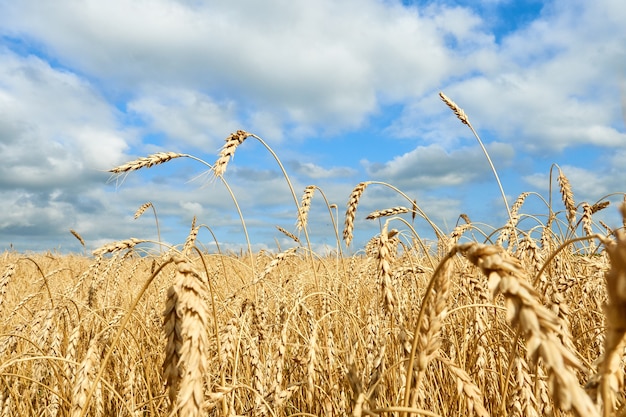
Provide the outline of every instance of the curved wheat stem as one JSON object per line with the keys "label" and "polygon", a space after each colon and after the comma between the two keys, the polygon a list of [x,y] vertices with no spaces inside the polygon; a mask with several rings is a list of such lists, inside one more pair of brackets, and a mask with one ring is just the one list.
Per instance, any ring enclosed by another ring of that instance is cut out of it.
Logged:
{"label": "curved wheat stem", "polygon": [[468,126],[477,140],[487,159],[500,190],[501,194],[509,218],[512,222],[512,218],[507,199],[496,169],[482,141],[470,122],[464,111],[453,101],[442,92],[439,92],[440,97],[448,107],[452,110],[462,123]]}

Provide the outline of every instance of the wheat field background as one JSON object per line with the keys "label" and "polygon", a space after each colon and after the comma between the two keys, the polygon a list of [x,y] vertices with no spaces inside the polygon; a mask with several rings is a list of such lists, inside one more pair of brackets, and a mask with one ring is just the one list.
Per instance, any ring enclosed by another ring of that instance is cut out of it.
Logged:
{"label": "wheat field background", "polygon": [[[161,152],[111,169],[113,175],[124,175],[186,156],[207,165],[227,189],[225,174],[230,158],[245,140],[259,140],[276,158],[293,193],[295,230],[278,229],[293,240],[293,246],[272,252],[206,253],[196,238],[208,226],[192,223],[187,240],[174,247],[133,237],[98,248],[91,256],[4,252],[0,257],[0,416],[482,416],[626,416],[624,389],[624,336],[626,332],[626,193],[621,189],[592,203],[575,201],[572,185],[557,165],[549,175],[561,199],[524,192],[506,209],[508,222],[488,229],[462,214],[453,230],[445,233],[417,204],[392,185],[371,181],[359,183],[348,197],[343,225],[334,224],[339,251],[323,254],[314,252],[306,229],[313,199],[323,199],[329,211],[334,209],[314,184],[297,194],[278,158],[261,138],[239,130],[228,137],[216,162],[210,165],[189,154]],[[390,187],[407,200],[406,206],[384,207],[372,213],[358,213],[359,200],[370,187]],[[357,214],[380,224],[380,231],[364,247],[341,250],[351,243]],[[530,194],[545,201],[544,213],[524,213],[524,202]],[[436,239],[424,240],[413,227],[416,220],[429,226]],[[466,114],[442,94],[443,100],[475,134]],[[596,218],[608,206],[613,227]],[[136,218],[155,208],[148,202],[137,209]],[[520,228],[522,218],[535,218],[531,228]],[[507,201],[494,167],[494,175]],[[83,243],[79,231],[71,231]]]}

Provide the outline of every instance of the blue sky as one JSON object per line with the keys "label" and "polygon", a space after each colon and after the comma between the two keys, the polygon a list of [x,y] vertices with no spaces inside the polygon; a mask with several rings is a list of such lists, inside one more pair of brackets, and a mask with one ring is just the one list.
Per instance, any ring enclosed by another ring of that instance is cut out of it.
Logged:
{"label": "blue sky", "polygon": [[[497,228],[506,222],[506,210],[489,166],[475,138],[437,97],[441,90],[464,109],[483,140],[498,171],[510,206],[521,192],[534,191],[547,198],[550,166],[557,163],[571,181],[576,201],[594,203],[608,194],[626,192],[626,25],[626,5],[622,0],[486,1],[424,1],[360,0],[199,2],[191,0],[0,1],[0,189],[4,208],[0,221],[0,251],[12,247],[19,251],[81,251],[80,243],[68,232],[72,228],[82,235],[90,250],[112,241],[130,238],[157,239],[157,231],[150,211],[136,221],[132,216],[143,203],[152,201],[159,217],[163,240],[174,245],[183,243],[194,215],[213,230],[224,248],[235,249],[245,242],[235,208],[222,184],[197,177],[207,169],[193,160],[180,159],[126,176],[123,182],[110,181],[106,170],[132,159],[161,151],[184,152],[213,164],[226,136],[240,128],[261,136],[281,158],[299,197],[307,185],[317,185],[338,208],[341,224],[351,190],[361,181],[385,181],[403,190],[440,227],[449,232],[462,212],[474,220]],[[276,163],[258,142],[250,139],[240,146],[225,175],[241,206],[255,249],[291,245],[275,226],[295,232],[296,208]],[[357,214],[355,249],[378,232],[378,223],[363,220],[370,211],[409,203],[382,186],[367,188]],[[319,194],[314,197],[309,219],[311,239],[317,249],[336,244],[328,213]],[[521,212],[546,215],[538,197],[530,197]],[[621,223],[614,208],[605,212],[608,225]],[[199,241],[211,249],[211,235],[203,230]],[[428,227],[417,219],[418,233],[429,236]],[[552,193],[559,208],[558,189]]]}

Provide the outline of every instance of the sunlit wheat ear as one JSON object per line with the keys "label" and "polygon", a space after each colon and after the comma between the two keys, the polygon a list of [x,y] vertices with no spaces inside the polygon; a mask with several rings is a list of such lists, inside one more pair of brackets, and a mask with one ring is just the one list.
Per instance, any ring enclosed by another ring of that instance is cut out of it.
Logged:
{"label": "sunlit wheat ear", "polygon": [[[417,334],[416,333],[418,351],[416,367],[418,372],[423,375],[430,361],[437,356],[437,352],[441,344],[441,332],[445,318],[447,314],[447,305],[450,292],[450,287],[452,267],[452,261],[442,261],[444,262],[436,277],[432,278],[434,282],[432,287],[430,296],[423,302],[427,303],[421,307],[424,309],[424,315]],[[415,386],[414,389],[419,389],[419,386]]]}
{"label": "sunlit wheat ear", "polygon": [[225,172],[228,164],[231,158],[233,157],[236,150],[239,145],[242,144],[247,137],[251,136],[251,134],[242,130],[238,130],[226,138],[225,144],[222,148],[218,159],[213,166],[213,170],[215,177],[221,177]]}
{"label": "sunlit wheat ear", "polygon": [[75,378],[72,394],[73,394],[71,416],[74,417],[85,415],[84,409],[88,409],[90,405],[87,401],[87,393],[90,389],[94,375],[99,363],[101,355],[101,348],[99,338],[95,338],[91,340],[85,357],[81,363]]}
{"label": "sunlit wheat ear", "polygon": [[457,391],[465,398],[466,402],[467,416],[475,415],[482,417],[489,417],[490,415],[484,406],[484,401],[483,394],[467,372],[451,361],[443,358],[438,359],[446,365],[450,372],[457,379]]}
{"label": "sunlit wheat ear", "polygon": [[557,178],[557,182],[559,183],[562,200],[565,206],[566,210],[566,217],[569,223],[570,227],[574,227],[576,220],[576,207],[572,190],[570,182],[559,168],[559,175]]}
{"label": "sunlit wheat ear", "polygon": [[191,228],[189,233],[183,246],[182,252],[185,256],[189,256],[191,253],[191,251],[195,244],[200,227],[196,225],[196,216],[194,216],[192,222]]}
{"label": "sunlit wheat ear", "polygon": [[78,239],[82,246],[85,247],[85,242],[81,235],[79,233],[72,229],[70,229],[70,233],[77,239]]}
{"label": "sunlit wheat ear", "polygon": [[93,256],[99,257],[105,254],[119,251],[129,249],[131,249],[138,244],[146,242],[146,240],[137,239],[135,238],[119,241],[108,244],[97,249],[92,252]]}
{"label": "sunlit wheat ear", "polygon": [[377,253],[379,281],[381,286],[381,291],[384,309],[387,313],[391,314],[395,311],[397,304],[397,299],[394,293],[391,281],[391,263],[393,260],[393,255],[392,250],[393,246],[390,240],[398,231],[393,230],[388,233],[388,225],[386,222],[380,234],[378,250]]}
{"label": "sunlit wheat ear", "polygon": [[456,250],[465,255],[470,262],[479,267],[488,278],[488,286],[494,299],[499,293],[505,297],[508,321],[519,327],[526,339],[527,356],[531,359],[541,358],[548,371],[549,385],[554,401],[561,410],[566,411],[572,410],[579,416],[599,416],[594,404],[580,385],[576,375],[568,366],[581,368],[577,357],[562,344],[557,335],[559,328],[558,317],[539,302],[537,294],[521,266],[520,261],[510,255],[501,247],[476,243],[468,243],[456,245]]}
{"label": "sunlit wheat ear", "polygon": [[368,182],[361,182],[354,188],[349,198],[345,218],[345,223],[343,233],[343,238],[347,246],[349,246],[353,238],[354,222],[356,215],[356,213],[360,198],[364,191],[370,183]]}
{"label": "sunlit wheat ear", "polygon": [[605,350],[599,367],[601,396],[604,404],[604,416],[612,415],[616,404],[616,394],[623,389],[624,377],[621,362],[626,341],[625,337],[626,331],[626,230],[620,229],[615,232],[615,241],[605,240],[606,250],[609,256],[611,267],[605,276],[608,296],[608,302],[605,309],[607,327],[605,341]]}
{"label": "sunlit wheat ear", "polygon": [[581,219],[582,226],[586,236],[589,236],[593,234],[592,225],[592,207],[586,202],[582,202],[581,205],[583,211]]}
{"label": "sunlit wheat ear", "polygon": [[11,280],[12,277],[15,273],[16,264],[8,264],[5,269],[0,280],[0,311],[1,313],[4,304],[4,300],[8,284]]}
{"label": "sunlit wheat ear", "polygon": [[295,247],[286,250],[276,255],[273,260],[269,263],[262,273],[253,281],[253,285],[261,281],[267,277],[273,270],[287,258],[293,255],[299,248]]}
{"label": "sunlit wheat ear", "polygon": [[515,229],[519,220],[519,211],[525,200],[530,193],[525,191],[524,193],[520,194],[515,202],[511,208],[510,213],[510,217],[507,223],[501,231],[496,242],[497,245],[503,245],[509,238],[512,233],[515,233]]}
{"label": "sunlit wheat ear", "polygon": [[369,214],[366,218],[367,220],[371,220],[383,217],[390,216],[407,213],[412,210],[405,207],[400,206],[394,207],[386,209],[380,210],[375,211]]}
{"label": "sunlit wheat ear", "polygon": [[596,203],[591,206],[591,213],[594,214],[606,208],[610,205],[610,201],[603,201]]}
{"label": "sunlit wheat ear", "polygon": [[152,206],[152,204],[151,202],[147,202],[143,204],[142,204],[135,213],[134,215],[134,219],[138,219],[146,210]]}
{"label": "sunlit wheat ear", "polygon": [[298,221],[296,226],[299,231],[306,227],[310,208],[311,201],[315,191],[316,187],[315,185],[310,185],[305,188],[304,193],[302,197],[301,202],[299,209]]}
{"label": "sunlit wheat ear", "polygon": [[174,261],[177,267],[175,281],[169,292],[165,314],[164,328],[168,341],[166,347],[166,359],[163,366],[170,399],[174,401],[172,411],[181,415],[194,417],[201,415],[204,401],[204,380],[207,370],[207,361],[206,354],[208,346],[208,307],[205,301],[208,297],[208,290],[203,279],[193,266],[181,257],[175,257]]}
{"label": "sunlit wheat ear", "polygon": [[453,101],[449,98],[442,92],[440,92],[439,95],[440,97],[444,102],[454,113],[460,121],[464,124],[469,125],[469,120],[467,116],[463,110]]}
{"label": "sunlit wheat ear", "polygon": [[283,228],[279,226],[276,226],[277,230],[284,234],[286,236],[293,240],[297,243],[301,243],[299,238],[292,233]]}
{"label": "sunlit wheat ear", "polygon": [[149,168],[156,165],[162,164],[176,158],[187,157],[190,155],[180,153],[170,152],[160,152],[147,156],[149,157],[141,157],[111,169],[107,172],[118,174],[138,170],[144,168]]}

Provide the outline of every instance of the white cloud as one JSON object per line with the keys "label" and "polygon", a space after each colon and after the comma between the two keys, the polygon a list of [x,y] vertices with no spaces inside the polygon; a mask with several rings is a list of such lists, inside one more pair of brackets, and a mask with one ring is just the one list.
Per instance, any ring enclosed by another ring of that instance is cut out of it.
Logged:
{"label": "white cloud", "polygon": [[[164,150],[185,150],[190,145],[213,155],[229,132],[242,128],[282,145],[292,163],[296,182],[312,179],[328,193],[329,201],[344,206],[352,185],[344,184],[359,173],[354,168],[313,163],[297,154],[307,139],[368,125],[372,114],[381,115],[390,104],[403,115],[389,119],[388,134],[417,140],[415,150],[378,162],[362,162],[370,178],[386,181],[417,194],[424,189],[438,196],[419,196],[426,212],[451,220],[457,215],[465,197],[445,196],[441,186],[463,191],[473,183],[492,180],[490,168],[467,127],[460,123],[435,94],[441,88],[466,111],[475,127],[489,138],[488,150],[498,169],[509,169],[515,157],[528,150],[535,156],[555,155],[575,145],[607,148],[606,167],[565,167],[578,199],[622,188],[626,136],[622,121],[626,67],[626,8],[620,0],[546,2],[538,19],[498,37],[490,31],[494,0],[485,0],[478,11],[436,3],[426,7],[401,7],[400,2],[365,0],[300,2],[270,1],[209,2],[164,0],[58,1],[53,3],[24,0],[0,5],[0,34],[15,52],[0,51],[0,150],[4,158],[0,173],[0,188],[11,190],[7,200],[16,211],[2,217],[2,235],[64,233],[70,224],[83,235],[113,240],[136,236],[155,237],[155,230],[144,228],[147,220],[132,222],[132,213],[144,202],[153,200],[173,243],[181,243],[175,231],[195,214],[208,224],[233,233],[220,236],[240,241],[240,226],[232,200],[219,181],[203,188],[201,182],[184,183],[204,169],[189,161],[130,175],[116,193],[105,187],[102,171],[129,159],[123,153]],[[265,221],[296,220],[292,198],[280,171],[257,168],[257,154],[247,152],[228,168],[227,177],[251,226],[266,226]],[[385,208],[390,203],[389,195],[369,191],[362,210]],[[140,135],[165,137],[164,143],[141,143]],[[525,177],[531,183],[546,188],[545,176]],[[328,214],[318,208],[320,231]],[[375,151],[363,149],[363,157],[374,160]],[[293,184],[298,193],[309,182]],[[297,150],[289,148],[293,139],[298,140]],[[622,82],[622,108],[618,91]]]}
{"label": "white cloud", "polygon": [[[460,148],[452,151],[448,151],[439,145],[435,145],[421,146],[390,161],[382,164],[362,161],[370,177],[383,180],[392,184],[409,185],[418,189],[433,189],[448,186],[456,186],[482,179],[490,175],[491,170],[484,154],[478,146]],[[499,143],[486,144],[491,160],[502,169],[509,165],[514,155],[512,145]]]}
{"label": "white cloud", "polygon": [[128,110],[139,115],[145,122],[147,131],[163,133],[177,143],[184,143],[207,150],[212,152],[220,147],[224,138],[241,127],[236,114],[236,105],[233,101],[216,102],[209,96],[187,89],[159,88],[145,89],[142,95],[128,103]]}
{"label": "white cloud", "polygon": [[0,148],[4,160],[0,168],[0,185],[25,188],[60,187],[102,179],[102,170],[106,169],[119,160],[127,145],[124,135],[132,136],[131,131],[122,129],[118,125],[116,112],[94,90],[88,83],[73,74],[52,68],[49,64],[35,57],[22,58],[6,51],[0,51],[0,130]]}
{"label": "white cloud", "polygon": [[219,3],[190,5],[168,0],[131,2],[127,0],[116,0],[112,2],[89,1],[81,3],[58,1],[53,6],[32,1],[19,2],[5,8],[4,18],[0,18],[6,32],[33,37],[73,66],[100,79],[126,86],[140,85],[153,86],[165,82],[195,89],[200,88],[218,95],[226,91],[237,96],[239,104],[276,112],[288,121],[327,128],[357,126],[379,106],[379,99],[400,100],[410,95],[422,94],[452,74],[463,74],[459,59],[445,44],[450,39],[461,45],[471,44],[472,49],[491,44],[491,38],[481,33],[480,19],[467,9],[440,7],[429,9],[422,15],[415,10],[391,3],[351,1],[337,2],[327,0],[304,4],[278,1],[264,2],[262,6],[254,2]]}
{"label": "white cloud", "polygon": [[289,164],[291,168],[297,173],[312,179],[318,179],[329,178],[338,179],[352,176],[356,174],[356,170],[346,167],[338,167],[326,168],[310,162],[291,161]]}

